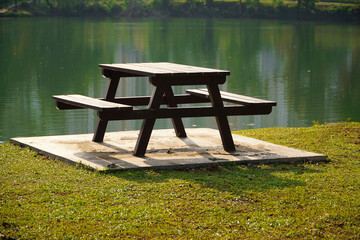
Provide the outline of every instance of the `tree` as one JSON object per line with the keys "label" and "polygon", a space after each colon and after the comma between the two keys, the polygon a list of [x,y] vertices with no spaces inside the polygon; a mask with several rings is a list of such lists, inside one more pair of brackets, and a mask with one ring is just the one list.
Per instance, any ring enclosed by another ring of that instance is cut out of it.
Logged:
{"label": "tree", "polygon": [[50,9],[53,9],[54,7],[53,3],[50,2],[50,0],[46,0],[46,2]]}
{"label": "tree", "polygon": [[239,0],[239,16],[242,16],[242,0]]}
{"label": "tree", "polygon": [[81,6],[81,7],[85,7],[86,3],[86,0],[46,0],[46,2],[47,6],[51,9],[66,10],[73,9],[73,8]]}
{"label": "tree", "polygon": [[315,4],[316,0],[298,0],[298,5],[296,6],[300,9],[301,8],[307,9],[305,10],[310,10],[310,11],[315,9]]}

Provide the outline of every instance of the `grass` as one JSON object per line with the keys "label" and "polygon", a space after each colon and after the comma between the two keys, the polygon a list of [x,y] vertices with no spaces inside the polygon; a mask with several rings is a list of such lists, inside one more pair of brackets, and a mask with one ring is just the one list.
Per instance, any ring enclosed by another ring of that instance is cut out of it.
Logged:
{"label": "grass", "polygon": [[30,150],[17,147],[8,143],[0,145],[0,233],[8,238],[23,239],[109,239],[113,238],[160,239],[298,239],[360,239],[360,123],[347,122],[334,124],[317,124],[308,128],[276,128],[240,131],[236,133],[272,142],[327,155],[330,162],[314,164],[307,163],[250,166],[228,165],[197,169],[177,170],[157,170],[127,171],[103,174],[48,159]]}

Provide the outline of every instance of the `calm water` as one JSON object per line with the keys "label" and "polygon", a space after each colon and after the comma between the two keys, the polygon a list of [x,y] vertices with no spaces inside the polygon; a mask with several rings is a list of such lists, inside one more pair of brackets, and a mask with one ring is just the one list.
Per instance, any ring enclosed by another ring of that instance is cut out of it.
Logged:
{"label": "calm water", "polygon": [[[305,23],[282,21],[223,19],[139,19],[101,20],[53,18],[41,18],[11,19],[1,18],[0,23],[0,141],[7,141],[10,137],[82,133],[93,132],[96,121],[96,114],[88,110],[56,111],[51,95],[77,93],[94,97],[103,97],[107,83],[97,66],[101,63],[128,62],[150,62],[163,61],[230,70],[231,74],[222,89],[232,92],[277,101],[278,105],[270,115],[266,116],[229,117],[232,130],[278,126],[297,127],[313,125],[313,121],[326,122],[344,121],[349,118],[360,122],[360,26],[356,25],[307,22]],[[121,83],[122,89],[118,91],[118,96],[137,95],[149,95],[152,90],[146,79],[126,79]],[[183,120],[187,127],[217,127],[213,118],[187,118]],[[109,130],[139,129],[141,121],[111,122]],[[157,121],[156,128],[171,128],[171,121],[166,119]],[[173,89],[177,93],[184,93],[186,86]]]}

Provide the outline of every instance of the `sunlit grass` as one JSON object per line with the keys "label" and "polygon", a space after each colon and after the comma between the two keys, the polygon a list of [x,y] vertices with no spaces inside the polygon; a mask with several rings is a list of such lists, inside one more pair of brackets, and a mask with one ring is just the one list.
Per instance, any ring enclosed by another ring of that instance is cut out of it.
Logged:
{"label": "sunlit grass", "polygon": [[126,171],[109,174],[102,174],[48,159],[30,150],[7,144],[0,145],[0,233],[8,237],[20,239],[106,239],[110,238],[179,239],[261,239],[283,239],[321,238],[332,239],[355,239],[360,237],[360,123],[343,123],[318,125],[308,128],[277,128],[239,131],[240,134],[276,143],[327,155],[330,162],[314,164],[291,164],[248,166],[229,165],[179,171],[167,170]]}

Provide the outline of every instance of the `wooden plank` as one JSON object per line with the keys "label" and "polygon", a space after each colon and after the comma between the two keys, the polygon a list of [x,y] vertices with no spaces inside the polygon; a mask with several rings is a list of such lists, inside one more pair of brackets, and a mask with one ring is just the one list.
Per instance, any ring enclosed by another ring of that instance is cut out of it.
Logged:
{"label": "wooden plank", "polygon": [[227,106],[214,108],[209,106],[205,107],[204,106],[194,107],[163,108],[157,109],[135,109],[131,111],[127,111],[120,114],[117,112],[110,111],[104,112],[98,112],[99,119],[110,120],[126,120],[149,119],[154,119],[179,117],[183,118],[192,117],[203,117],[224,116],[257,115],[261,115],[270,114],[272,110],[272,106],[255,106],[250,108],[240,105],[235,106]]}
{"label": "wooden plank", "polygon": [[226,76],[224,75],[202,76],[204,75],[188,75],[186,76],[174,75],[172,76],[150,77],[150,83],[156,86],[159,86],[163,84],[169,84],[172,86],[196,85],[205,85],[210,82],[214,82],[217,84],[224,84],[226,80]]}
{"label": "wooden plank", "polygon": [[162,63],[154,63],[154,68],[165,69],[170,71],[173,73],[177,73],[190,74],[194,73],[199,74],[204,74],[208,73],[215,74],[224,74],[229,75],[230,73],[229,71],[225,70],[214,69],[201,67],[187,65],[177,64],[165,62],[160,62]]}
{"label": "wooden plank", "polygon": [[[137,97],[118,97],[111,101],[117,103],[132,106],[147,106],[150,100],[150,96],[139,96]],[[210,101],[208,98],[201,97],[193,95],[187,94],[180,94],[174,96],[174,101],[178,104],[185,104],[202,103],[206,103]],[[57,102],[57,108],[61,110],[81,109],[81,107],[76,106],[69,104],[68,104],[61,102]],[[167,100],[164,96],[161,104],[168,104]],[[100,100],[104,100],[104,98],[96,98]]]}
{"label": "wooden plank", "polygon": [[230,71],[191,66],[171,63],[161,62],[163,63],[137,63],[115,64],[100,64],[99,67],[103,69],[106,69],[118,72],[133,74],[137,76],[172,76],[176,75],[176,76],[199,75],[229,75]]}
{"label": "wooden plank", "polygon": [[168,71],[164,70],[155,69],[148,65],[149,64],[145,65],[144,64],[140,65],[139,63],[129,63],[125,64],[100,64],[99,67],[104,69],[108,69],[113,71],[133,74],[136,76],[147,76],[166,75],[172,75]]}
{"label": "wooden plank", "polygon": [[102,69],[102,73],[103,77],[109,78],[112,79],[110,78],[115,78],[132,77],[137,77],[142,76],[144,75],[140,75],[131,73],[116,71],[109,69]]}
{"label": "wooden plank", "polygon": [[[134,97],[119,97],[114,99],[113,101],[117,103],[134,106],[144,106],[148,105],[150,100],[150,96],[138,96]],[[209,102],[209,100],[202,97],[200,97],[188,94],[181,94],[177,95],[174,95],[174,101],[178,104],[185,104],[200,103],[204,103]],[[164,96],[161,104],[167,104],[168,102],[167,100]]]}
{"label": "wooden plank", "polygon": [[169,74],[169,71],[161,69],[157,69],[150,65],[151,64],[137,63],[130,63],[126,64],[109,64],[108,66],[116,68],[114,70],[119,69],[117,70],[123,71],[127,71],[136,73],[143,74],[146,76],[160,74]]}
{"label": "wooden plank", "polygon": [[[246,96],[237,94],[220,91],[221,97],[223,101],[239,104],[248,105],[263,105],[276,106],[277,103],[273,101],[265,100]],[[190,89],[186,90],[187,93],[195,95],[201,97],[209,98],[209,94],[207,89]]]}
{"label": "wooden plank", "polygon": [[171,75],[182,73],[186,73],[187,72],[177,70],[172,67],[172,63],[171,65],[167,64],[165,65],[161,63],[138,63],[139,67],[144,68],[148,68],[152,69],[153,73],[158,74],[163,74],[163,73]]}
{"label": "wooden plank", "polygon": [[257,98],[241,95],[227,92],[221,91],[220,91],[222,98],[227,99],[229,100],[227,101],[238,101],[239,98],[241,100],[239,101],[247,102],[253,104],[266,104],[274,106],[276,106],[276,102],[274,101],[265,100]]}
{"label": "wooden plank", "polygon": [[132,106],[106,101],[89,97],[81,95],[73,94],[75,95],[57,95],[53,96],[53,99],[58,102],[62,102],[67,104],[72,105],[83,108],[88,108],[99,111],[125,111],[132,110]]}

